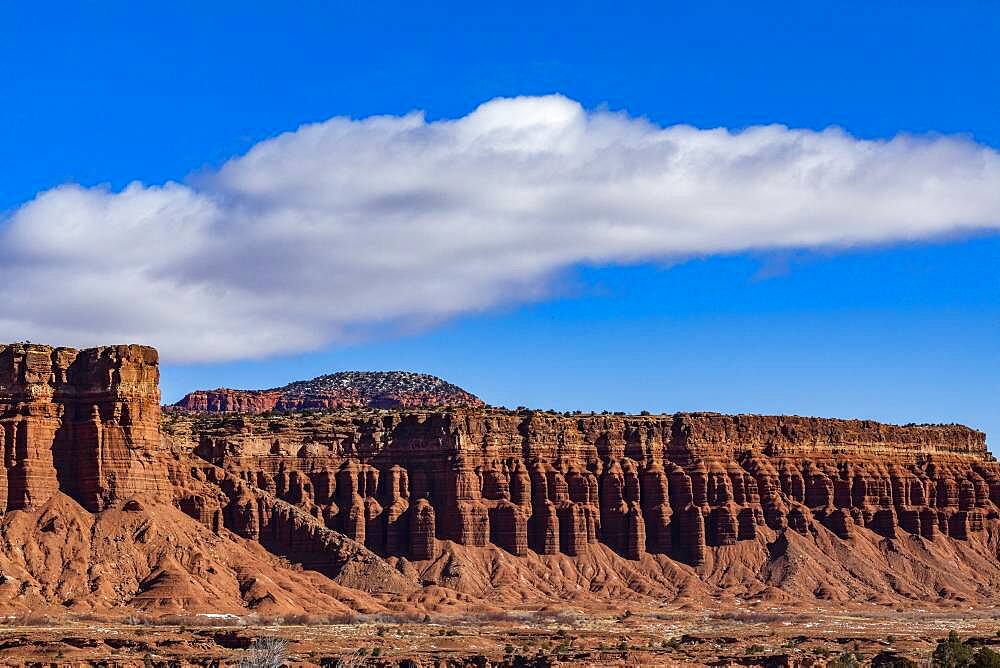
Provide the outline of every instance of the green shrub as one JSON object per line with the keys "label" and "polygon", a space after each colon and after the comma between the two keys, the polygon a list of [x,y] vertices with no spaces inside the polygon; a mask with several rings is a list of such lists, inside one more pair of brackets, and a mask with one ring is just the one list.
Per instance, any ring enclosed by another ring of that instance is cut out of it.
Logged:
{"label": "green shrub", "polygon": [[861,659],[853,652],[844,652],[827,664],[828,668],[859,668],[863,665]]}
{"label": "green shrub", "polygon": [[962,643],[955,631],[951,631],[946,639],[939,642],[932,655],[932,665],[938,668],[960,668],[970,665],[972,658],[972,650],[963,643]]}
{"label": "green shrub", "polygon": [[974,655],[970,665],[974,668],[1000,668],[1000,653],[992,650],[986,647],[980,647]]}
{"label": "green shrub", "polygon": [[871,664],[872,668],[917,668],[917,664],[909,659],[899,656],[893,652],[885,651],[878,654],[874,657]]}

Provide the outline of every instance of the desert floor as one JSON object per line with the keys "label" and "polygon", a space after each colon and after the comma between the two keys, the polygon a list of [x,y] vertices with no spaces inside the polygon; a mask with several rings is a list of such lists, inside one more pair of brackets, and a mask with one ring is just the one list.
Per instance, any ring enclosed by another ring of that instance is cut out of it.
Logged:
{"label": "desert floor", "polygon": [[938,641],[952,631],[986,645],[1000,644],[1000,609],[876,609],[838,610],[827,607],[795,607],[749,606],[720,612],[668,609],[611,615],[570,611],[527,611],[496,615],[413,619],[359,618],[348,622],[333,620],[265,620],[196,616],[160,620],[134,619],[113,623],[93,619],[49,623],[43,619],[8,618],[0,628],[0,662],[7,666],[35,662],[66,665],[107,661],[109,665],[229,665],[237,662],[256,638],[280,638],[287,642],[287,665],[338,665],[395,665],[407,658],[410,666],[507,665],[672,665],[821,665],[848,652],[868,660],[887,651],[925,663]]}

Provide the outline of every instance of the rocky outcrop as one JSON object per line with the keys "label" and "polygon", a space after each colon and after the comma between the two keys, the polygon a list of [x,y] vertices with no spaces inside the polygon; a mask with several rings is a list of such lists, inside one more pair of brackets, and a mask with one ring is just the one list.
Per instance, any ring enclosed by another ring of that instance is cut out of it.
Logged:
{"label": "rocky outcrop", "polygon": [[488,409],[458,409],[447,411],[362,412],[264,418],[240,417],[201,421],[198,428],[181,435],[201,457],[293,504],[377,553],[423,561],[437,553],[430,536],[467,546],[495,545],[516,556],[528,553],[578,555],[600,542],[630,561],[655,553],[698,567],[712,549],[771,538],[786,529],[805,534],[823,528],[845,540],[860,528],[888,538],[903,534],[966,540],[982,532],[987,519],[997,519],[1000,500],[1000,469],[987,452],[984,434],[958,425],[897,427],[866,421],[740,415],[686,414],[654,416],[566,415]]}
{"label": "rocky outcrop", "polygon": [[209,413],[238,413],[257,414],[269,412],[274,410],[280,398],[280,393],[275,391],[248,391],[219,388],[214,390],[199,390],[189,393],[170,408],[181,408],[187,411]]}
{"label": "rocky outcrop", "polygon": [[238,390],[223,388],[191,392],[170,408],[194,412],[259,414],[274,411],[322,410],[366,407],[375,408],[407,408],[441,406],[483,406],[483,401],[461,388],[434,376],[409,372],[394,371],[390,372],[343,372],[321,376],[308,381],[293,382],[283,387],[266,390]]}
{"label": "rocky outcrop", "polygon": [[417,584],[404,577],[363,545],[343,534],[329,529],[314,516],[241,478],[206,463],[202,463],[182,472],[181,476],[191,476],[178,491],[177,505],[183,511],[217,533],[225,528],[244,538],[261,544],[270,552],[328,576],[339,584],[372,593],[403,593]]}
{"label": "rocky outcrop", "polygon": [[0,508],[12,510],[41,506],[59,490],[77,500],[85,508],[95,512],[134,495],[169,500],[170,490],[162,462],[156,454],[161,445],[157,353],[153,348],[141,346],[111,346],[80,351],[32,344],[0,345],[0,441],[3,445],[4,460],[0,472]]}
{"label": "rocky outcrop", "polygon": [[156,351],[137,345],[81,350],[15,343],[0,347],[0,512],[0,609],[37,609],[39,605],[144,609],[213,609],[223,599],[227,610],[296,612],[307,599],[325,612],[470,606],[574,603],[603,605],[612,600],[707,600],[725,590],[751,601],[764,598],[890,601],[995,601],[1000,579],[1000,467],[986,450],[984,434],[958,425],[893,426],[864,421],[703,413],[631,416],[510,411],[477,406],[424,409],[348,409],[250,415],[160,412]]}

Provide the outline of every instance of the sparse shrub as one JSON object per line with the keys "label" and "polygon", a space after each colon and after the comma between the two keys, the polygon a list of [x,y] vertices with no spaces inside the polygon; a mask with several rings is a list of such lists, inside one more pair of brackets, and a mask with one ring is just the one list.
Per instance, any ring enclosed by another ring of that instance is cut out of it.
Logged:
{"label": "sparse shrub", "polygon": [[356,668],[364,665],[367,650],[361,648],[344,657],[338,657],[333,660],[325,660],[321,661],[321,666],[332,668]]}
{"label": "sparse shrub", "polygon": [[285,661],[285,656],[287,649],[287,643],[282,639],[270,637],[256,639],[246,651],[245,655],[238,663],[239,668],[281,668]]}
{"label": "sparse shrub", "polygon": [[371,651],[371,656],[373,657],[377,657],[381,656],[382,651],[381,647],[375,646]]}
{"label": "sparse shrub", "polygon": [[303,614],[286,615],[280,622],[284,625],[308,625],[311,621],[308,615]]}
{"label": "sparse shrub", "polygon": [[860,658],[853,652],[844,652],[827,664],[828,668],[859,668],[863,665]]}
{"label": "sparse shrub", "polygon": [[641,416],[649,416],[651,415],[650,411],[646,410],[639,411]]}
{"label": "sparse shrub", "polygon": [[748,655],[753,655],[762,653],[766,650],[764,647],[758,644],[753,644],[745,649],[745,653]]}
{"label": "sparse shrub", "polygon": [[1000,653],[994,651],[987,647],[983,646],[978,648],[972,656],[971,661],[966,664],[972,668],[1000,668]]}
{"label": "sparse shrub", "polygon": [[881,652],[874,657],[871,664],[872,668],[917,668],[917,664],[909,659],[899,656],[893,652]]}
{"label": "sparse shrub", "polygon": [[711,615],[712,619],[727,621],[734,621],[749,624],[777,624],[790,621],[795,622],[804,622],[809,620],[808,615],[791,615],[780,613],[757,612],[751,611],[736,611],[734,612],[724,612]]}
{"label": "sparse shrub", "polygon": [[938,668],[959,668],[970,665],[972,660],[972,650],[961,641],[955,631],[951,631],[946,639],[939,642],[932,655],[932,665]]}
{"label": "sparse shrub", "polygon": [[53,623],[51,619],[46,615],[41,615],[32,613],[26,617],[15,620],[15,624],[30,627],[44,627],[51,626]]}

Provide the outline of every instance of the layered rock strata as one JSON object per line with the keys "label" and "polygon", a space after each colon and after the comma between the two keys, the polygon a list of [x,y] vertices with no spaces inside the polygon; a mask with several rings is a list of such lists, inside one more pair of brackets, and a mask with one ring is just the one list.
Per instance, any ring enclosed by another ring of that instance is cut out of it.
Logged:
{"label": "layered rock strata", "polygon": [[39,604],[159,607],[213,607],[222,595],[236,608],[295,610],[303,593],[315,589],[327,610],[442,601],[483,603],[491,590],[504,591],[505,603],[635,595],[657,600],[730,588],[753,600],[764,595],[848,599],[993,601],[1000,578],[1000,467],[986,450],[984,434],[958,425],[894,426],[865,421],[718,414],[574,415],[475,407],[389,410],[359,409],[250,416],[159,411],[157,352],[143,346],[113,346],[83,350],[14,343],[0,347],[0,509],[5,513],[0,544],[0,605],[33,610]]}
{"label": "layered rock strata", "polygon": [[652,552],[698,567],[710,549],[749,541],[768,540],[787,529],[806,534],[824,528],[844,540],[860,528],[888,538],[900,535],[966,540],[982,533],[987,520],[998,518],[1000,468],[986,450],[984,434],[958,425],[900,427],[865,421],[740,415],[684,414],[655,416],[567,415],[487,409],[456,409],[443,411],[361,412],[303,416],[217,418],[191,423],[175,416],[169,430],[207,461],[289,503],[381,555],[426,560],[434,556],[442,539],[469,546],[495,545],[518,557],[528,553],[576,555],[601,542],[630,561]]}
{"label": "layered rock strata", "polygon": [[169,500],[171,494],[163,461],[157,457],[161,445],[157,353],[153,348],[133,345],[95,348],[82,351],[31,344],[0,345],[0,441],[3,447],[3,465],[0,469],[0,509],[8,511],[41,506],[59,490],[77,500],[86,510],[97,511],[134,495]]}
{"label": "layered rock strata", "polygon": [[205,462],[193,461],[171,467],[170,476],[174,486],[176,507],[218,534],[227,529],[248,540],[259,543],[270,552],[323,574],[346,586],[370,592],[400,593],[414,587],[416,583],[404,577],[367,548],[343,534],[330,529],[312,515],[241,478]]}

